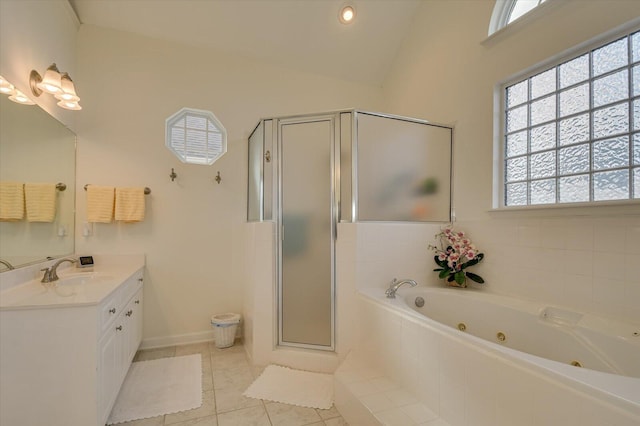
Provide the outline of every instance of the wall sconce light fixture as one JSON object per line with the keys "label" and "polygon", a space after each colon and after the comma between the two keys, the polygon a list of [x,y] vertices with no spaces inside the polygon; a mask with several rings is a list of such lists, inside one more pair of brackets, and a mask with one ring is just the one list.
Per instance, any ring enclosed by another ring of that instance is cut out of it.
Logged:
{"label": "wall sconce light fixture", "polygon": [[16,87],[4,78],[5,77],[0,76],[0,93],[8,95],[10,100],[17,103],[28,105],[33,105],[36,104],[20,91],[15,88]]}
{"label": "wall sconce light fixture", "polygon": [[55,63],[48,67],[42,77],[36,70],[32,70],[30,74],[30,84],[31,90],[34,95],[39,97],[43,93],[49,93],[60,101],[56,104],[64,109],[75,110],[81,110],[82,108],[79,104],[80,99],[77,95],[73,82],[67,72],[61,73],[58,69]]}

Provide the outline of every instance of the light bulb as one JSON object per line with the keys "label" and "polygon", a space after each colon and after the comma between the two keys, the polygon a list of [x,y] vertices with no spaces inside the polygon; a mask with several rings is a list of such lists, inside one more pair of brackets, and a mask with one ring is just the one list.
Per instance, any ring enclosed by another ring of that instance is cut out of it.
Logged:
{"label": "light bulb", "polygon": [[339,18],[340,22],[344,24],[348,24],[352,22],[355,17],[356,12],[354,7],[350,5],[347,5],[342,8],[339,14]]}
{"label": "light bulb", "polygon": [[9,101],[10,100],[17,103],[27,105],[34,105],[35,103],[25,95],[21,92],[18,90],[16,90],[15,93],[10,96],[9,97]]}

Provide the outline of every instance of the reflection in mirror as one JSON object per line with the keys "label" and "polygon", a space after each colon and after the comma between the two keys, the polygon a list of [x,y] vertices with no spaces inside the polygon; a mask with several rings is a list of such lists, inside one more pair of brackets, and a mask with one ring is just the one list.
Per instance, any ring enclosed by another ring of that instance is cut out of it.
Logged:
{"label": "reflection in mirror", "polygon": [[[59,257],[74,253],[75,164],[75,153],[76,137],[70,130],[37,106],[20,105],[10,101],[6,96],[0,96],[0,182],[66,184],[66,190],[56,190],[55,203],[55,215],[52,222],[28,222],[25,216],[22,220],[10,221],[0,221],[0,259],[11,264],[16,268],[44,260],[48,257]],[[0,271],[9,270],[5,264],[0,263]]]}

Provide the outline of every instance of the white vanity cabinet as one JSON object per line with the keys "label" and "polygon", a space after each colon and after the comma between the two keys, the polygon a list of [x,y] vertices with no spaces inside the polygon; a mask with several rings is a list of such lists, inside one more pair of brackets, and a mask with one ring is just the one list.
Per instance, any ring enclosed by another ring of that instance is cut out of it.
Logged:
{"label": "white vanity cabinet", "polygon": [[[78,287],[74,296],[63,298],[57,304],[53,290],[45,290],[38,280],[23,286],[34,285],[35,293],[22,301],[15,294],[0,292],[0,425],[15,426],[25,425],[70,426],[104,426],[142,337],[143,279],[144,257],[142,261],[117,263],[113,268],[105,268],[95,274],[103,274],[103,282]],[[14,289],[26,294],[26,287]]]}
{"label": "white vanity cabinet", "polygon": [[142,334],[142,272],[140,271],[128,280],[100,306],[100,339],[98,345],[98,409],[100,424],[105,423],[111,410],[129,367],[141,342]]}

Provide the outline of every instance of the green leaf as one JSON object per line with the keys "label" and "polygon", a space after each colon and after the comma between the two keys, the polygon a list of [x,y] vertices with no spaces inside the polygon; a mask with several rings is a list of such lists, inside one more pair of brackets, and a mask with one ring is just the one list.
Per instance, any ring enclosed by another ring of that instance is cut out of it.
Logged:
{"label": "green leaf", "polygon": [[444,270],[443,268],[437,268],[432,270],[435,272],[438,272]]}
{"label": "green leaf", "polygon": [[454,280],[455,276],[456,275],[452,274],[448,276],[447,280],[448,282],[452,282]]}
{"label": "green leaf", "polygon": [[439,278],[442,279],[447,276],[450,272],[448,269],[446,269],[442,270],[439,274]]}
{"label": "green leaf", "polygon": [[445,267],[447,266],[447,262],[445,261],[440,261],[438,258],[438,256],[434,256],[434,260],[437,265],[444,268]]}
{"label": "green leaf", "polygon": [[461,285],[464,283],[465,279],[465,273],[462,271],[458,271],[454,276],[455,281],[459,284]]}
{"label": "green leaf", "polygon": [[481,284],[485,282],[483,278],[475,274],[470,272],[466,272],[466,276],[473,281]]}

